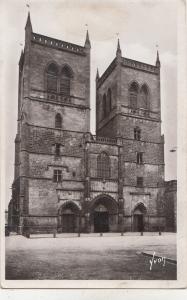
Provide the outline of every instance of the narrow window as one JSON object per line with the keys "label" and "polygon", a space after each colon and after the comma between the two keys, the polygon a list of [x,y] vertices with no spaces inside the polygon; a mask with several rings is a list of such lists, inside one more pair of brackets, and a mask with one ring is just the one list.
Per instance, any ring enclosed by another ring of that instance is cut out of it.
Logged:
{"label": "narrow window", "polygon": [[60,114],[58,114],[60,113],[56,114],[55,119],[55,128],[62,128],[62,118]]}
{"label": "narrow window", "polygon": [[137,127],[135,128],[134,129],[134,139],[136,140],[140,140],[141,138],[141,130]]}
{"label": "narrow window", "polygon": [[108,110],[107,108],[108,112],[109,114],[112,109],[112,93],[110,88],[109,87],[107,94],[107,102]]}
{"label": "narrow window", "polygon": [[138,108],[137,107],[137,101],[139,88],[137,83],[133,82],[130,87],[129,92],[129,97],[130,107],[134,109]]}
{"label": "narrow window", "polygon": [[107,107],[106,94],[104,94],[103,97],[103,117],[104,119],[107,115]]}
{"label": "narrow window", "polygon": [[102,153],[98,155],[97,160],[97,176],[100,178],[110,178],[110,158],[107,153],[103,152]]}
{"label": "narrow window", "polygon": [[62,70],[61,74],[60,85],[60,93],[65,97],[69,97],[70,95],[70,85],[72,76],[72,72],[68,66],[65,66]]}
{"label": "narrow window", "polygon": [[52,63],[48,66],[47,71],[47,92],[54,93],[58,92],[57,91],[57,81],[58,71],[58,67],[53,63]]}
{"label": "narrow window", "polygon": [[142,164],[143,162],[143,153],[141,152],[137,152],[137,164]]}
{"label": "narrow window", "polygon": [[146,85],[144,84],[141,89],[140,91],[140,95],[139,108],[148,109],[148,104],[149,106],[148,101],[149,103],[148,96],[148,89]]}
{"label": "narrow window", "polygon": [[62,180],[62,171],[60,170],[54,170],[54,177],[53,175],[54,182],[61,182]]}
{"label": "narrow window", "polygon": [[55,154],[56,156],[60,156],[60,146],[62,145],[58,144],[55,144]]}
{"label": "narrow window", "polygon": [[143,177],[137,177],[137,187],[143,187]]}

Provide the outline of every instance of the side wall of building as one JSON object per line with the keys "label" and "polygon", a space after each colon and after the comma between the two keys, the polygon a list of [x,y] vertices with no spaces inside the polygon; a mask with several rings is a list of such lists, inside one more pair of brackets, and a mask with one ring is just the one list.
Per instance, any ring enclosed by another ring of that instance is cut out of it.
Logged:
{"label": "side wall of building", "polygon": [[166,230],[169,231],[176,232],[177,230],[177,182],[176,180],[173,180],[165,182],[165,206],[166,224]]}

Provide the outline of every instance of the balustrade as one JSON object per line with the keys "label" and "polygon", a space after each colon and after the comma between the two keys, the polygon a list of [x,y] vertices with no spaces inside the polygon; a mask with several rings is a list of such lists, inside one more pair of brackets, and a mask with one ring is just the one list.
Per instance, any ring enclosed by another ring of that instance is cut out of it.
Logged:
{"label": "balustrade", "polygon": [[67,50],[76,53],[81,54],[85,54],[84,51],[84,47],[74,44],[59,40],[44,36],[39,34],[33,33],[32,34],[32,41],[40,44],[45,45],[56,48],[61,49]]}

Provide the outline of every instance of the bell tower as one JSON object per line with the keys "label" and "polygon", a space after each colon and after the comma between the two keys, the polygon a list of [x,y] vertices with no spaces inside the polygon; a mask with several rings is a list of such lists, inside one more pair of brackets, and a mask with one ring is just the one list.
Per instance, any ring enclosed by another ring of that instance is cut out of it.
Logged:
{"label": "bell tower", "polygon": [[[91,45],[88,30],[86,33],[86,37],[84,46],[71,43],[46,36],[33,32],[30,15],[29,13],[27,19],[25,30],[25,46],[20,58],[19,67],[18,120],[18,127],[15,142],[15,176],[13,184],[13,190],[11,206],[15,212],[16,208],[19,213],[16,217],[16,221],[19,226],[19,233],[23,232],[28,225],[32,229],[37,223],[39,227],[44,228],[46,222],[50,222],[51,226],[56,226],[59,207],[63,205],[65,201],[75,199],[75,204],[80,207],[84,192],[82,182],[84,182],[84,152],[83,147],[84,139],[84,135],[90,131],[90,55]],[[67,191],[71,187],[72,191]]]}

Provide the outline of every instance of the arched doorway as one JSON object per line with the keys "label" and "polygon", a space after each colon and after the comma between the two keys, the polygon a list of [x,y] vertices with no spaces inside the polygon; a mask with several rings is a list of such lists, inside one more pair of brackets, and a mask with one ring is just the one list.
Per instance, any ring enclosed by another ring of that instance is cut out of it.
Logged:
{"label": "arched doorway", "polygon": [[137,232],[141,232],[144,231],[145,223],[145,215],[147,211],[143,203],[139,203],[135,208],[133,214],[133,231]]}
{"label": "arched doorway", "polygon": [[91,231],[94,232],[102,232],[117,231],[118,221],[118,206],[116,201],[111,197],[107,195],[100,195],[91,202],[91,208],[90,206],[91,216]]}
{"label": "arched doorway", "polygon": [[69,233],[78,232],[79,226],[79,209],[77,205],[75,203],[71,202],[68,202],[61,206],[60,210],[59,208],[58,228],[58,232],[64,232]]}

